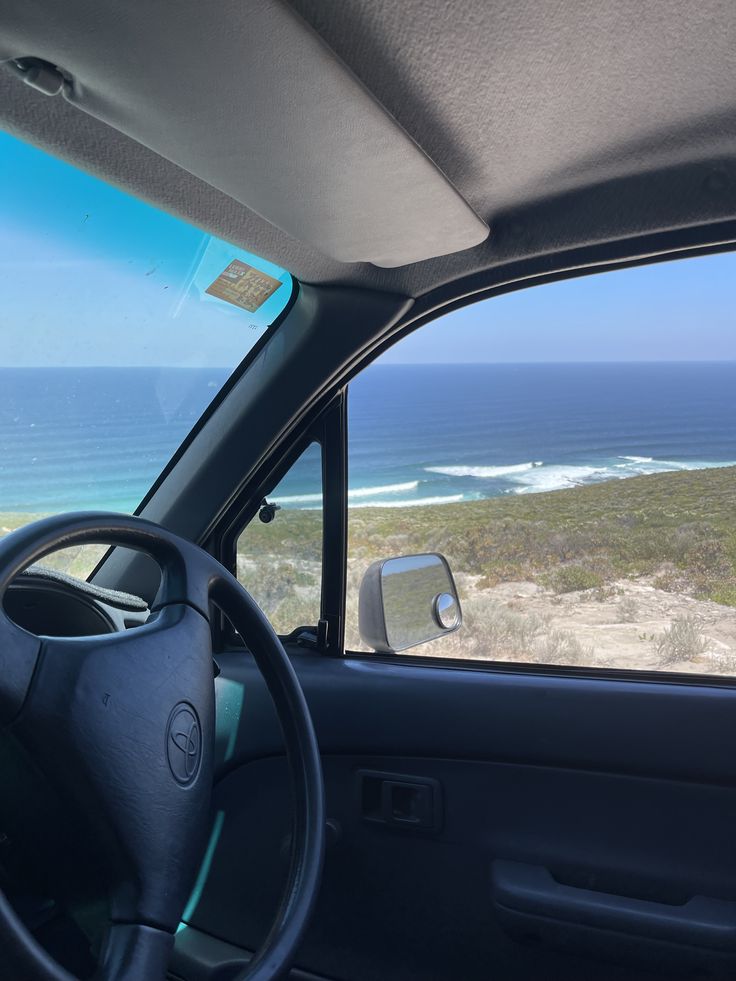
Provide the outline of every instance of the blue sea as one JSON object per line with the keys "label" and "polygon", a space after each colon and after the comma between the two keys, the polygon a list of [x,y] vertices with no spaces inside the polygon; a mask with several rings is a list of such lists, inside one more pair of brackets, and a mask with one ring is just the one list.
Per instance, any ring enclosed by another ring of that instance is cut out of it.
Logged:
{"label": "blue sea", "polygon": [[227,370],[107,368],[0,369],[0,512],[46,512],[93,508],[132,511],[228,376]]}
{"label": "blue sea", "polygon": [[[554,490],[643,474],[736,465],[736,362],[702,363],[457,365],[376,365],[367,369],[350,387],[350,504],[387,507],[455,502]],[[212,369],[0,369],[0,511],[42,512],[91,507],[132,510],[227,377],[227,371]],[[277,497],[285,507],[318,507],[318,468],[308,455],[279,486]]]}

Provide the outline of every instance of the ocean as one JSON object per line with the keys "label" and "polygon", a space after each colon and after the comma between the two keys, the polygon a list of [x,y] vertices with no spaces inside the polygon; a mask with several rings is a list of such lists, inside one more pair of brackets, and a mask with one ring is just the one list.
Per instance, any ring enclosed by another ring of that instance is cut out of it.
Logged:
{"label": "ocean", "polygon": [[[386,507],[446,503],[553,490],[650,473],[736,465],[736,362],[694,363],[407,365],[374,364],[350,386],[350,502],[353,507]],[[132,511],[228,374],[218,369],[29,368],[0,370],[0,510],[32,513],[92,507]],[[284,507],[318,507],[318,468],[309,453],[284,480],[276,496]]]}
{"label": "ocean", "polygon": [[416,365],[375,365],[357,378],[350,391],[350,485],[352,506],[379,504],[385,506],[458,501],[548,491],[642,474],[736,464],[736,362],[704,363],[667,363]]}
{"label": "ocean", "polygon": [[0,512],[49,512],[93,508],[131,512],[228,376],[227,370],[112,368],[100,368],[44,368],[0,369]]}

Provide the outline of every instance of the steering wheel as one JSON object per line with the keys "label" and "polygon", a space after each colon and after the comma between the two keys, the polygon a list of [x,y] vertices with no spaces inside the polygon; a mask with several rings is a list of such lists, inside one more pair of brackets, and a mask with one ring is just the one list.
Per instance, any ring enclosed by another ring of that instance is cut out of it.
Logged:
{"label": "steering wheel", "polygon": [[[266,940],[237,981],[270,981],[286,972],[312,912],[320,880],[324,848],[324,794],[319,752],[307,704],[288,657],[265,616],[239,582],[207,552],[142,518],[98,512],[53,516],[19,529],[0,541],[0,726],[73,806],[80,833],[99,844],[102,877],[108,894],[110,918],[96,976],[101,981],[157,981],[164,978],[177,927],[199,866],[209,829],[215,730],[214,676],[209,617],[212,602],[223,611],[248,645],[273,699],[284,737],[294,800],[292,847],[289,873],[279,909]],[[132,548],[152,555],[162,570],[161,585],[148,622],[127,632],[80,638],[38,638],[9,620],[1,603],[10,582],[24,569],[58,548],[92,542]],[[0,948],[4,975],[10,964],[24,981],[73,981],[72,976],[52,959],[28,931],[0,891]]]}

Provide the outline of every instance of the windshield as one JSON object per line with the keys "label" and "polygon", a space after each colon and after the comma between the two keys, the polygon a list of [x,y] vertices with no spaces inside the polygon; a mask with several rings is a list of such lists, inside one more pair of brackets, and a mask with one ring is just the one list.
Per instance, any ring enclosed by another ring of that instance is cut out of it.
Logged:
{"label": "windshield", "polygon": [[289,303],[293,287],[291,275],[275,265],[232,246],[6,134],[0,133],[0,273],[2,289],[0,312],[0,535],[43,514],[90,508],[132,512],[183,439],[237,365]]}

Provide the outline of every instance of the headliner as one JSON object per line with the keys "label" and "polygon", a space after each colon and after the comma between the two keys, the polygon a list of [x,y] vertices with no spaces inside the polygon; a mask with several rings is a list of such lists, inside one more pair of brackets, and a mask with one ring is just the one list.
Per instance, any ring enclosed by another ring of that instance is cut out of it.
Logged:
{"label": "headliner", "polygon": [[[690,227],[736,217],[736,93],[733,52],[736,48],[736,5],[730,0],[615,0],[542,0],[465,0],[462,4],[417,0],[292,0],[292,4],[447,176],[478,215],[492,227],[492,237],[475,248],[397,268],[382,269],[367,263],[342,264],[284,233],[230,197],[68,103],[41,95],[7,72],[0,73],[0,125],[239,245],[279,263],[304,281],[376,288],[417,296],[443,284],[523,258],[650,233]],[[212,5],[202,5],[203,16],[212,15]]]}

